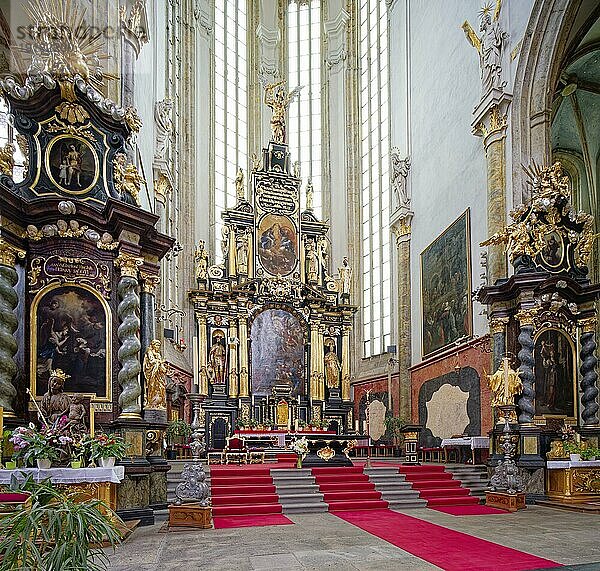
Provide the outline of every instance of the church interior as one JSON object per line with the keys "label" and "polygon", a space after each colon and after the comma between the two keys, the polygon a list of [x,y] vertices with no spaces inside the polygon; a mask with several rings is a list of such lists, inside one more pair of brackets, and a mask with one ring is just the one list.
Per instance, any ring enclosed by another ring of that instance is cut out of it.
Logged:
{"label": "church interior", "polygon": [[0,3],[0,569],[96,569],[152,571],[166,569],[387,569],[467,571],[600,570],[600,438],[598,362],[600,291],[600,1],[590,0],[449,0],[6,0]]}

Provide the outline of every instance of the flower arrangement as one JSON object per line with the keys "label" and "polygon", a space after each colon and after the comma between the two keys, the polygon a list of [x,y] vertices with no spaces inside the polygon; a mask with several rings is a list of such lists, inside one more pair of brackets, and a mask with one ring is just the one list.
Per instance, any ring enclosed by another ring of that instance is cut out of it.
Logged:
{"label": "flower arrangement", "polygon": [[568,441],[564,443],[564,449],[568,454],[572,454],[579,455],[582,460],[591,460],[600,457],[600,449],[589,445],[585,442]]}
{"label": "flower arrangement", "polygon": [[191,437],[192,433],[192,429],[190,425],[185,420],[180,419],[169,422],[167,426],[165,434],[167,439],[172,446],[177,439],[187,439]]}
{"label": "flower arrangement", "polygon": [[120,459],[124,457],[129,445],[125,442],[123,438],[113,435],[108,435],[103,433],[99,433],[93,438],[91,438],[89,442],[85,441],[81,444],[83,449],[89,448],[90,453],[90,457],[92,460],[104,458],[111,458]]}
{"label": "flower arrangement", "polygon": [[60,427],[54,428],[49,428],[45,426],[38,430],[32,422],[26,427],[16,427],[9,439],[14,448],[13,459],[17,460],[22,459],[25,465],[32,465],[35,460],[46,460],[55,461],[59,459],[65,450],[73,441],[71,437],[61,434]]}
{"label": "flower arrangement", "polygon": [[302,462],[304,458],[308,452],[308,442],[305,436],[301,438],[297,438],[291,442],[290,448],[298,455],[297,464],[297,468],[302,468]]}

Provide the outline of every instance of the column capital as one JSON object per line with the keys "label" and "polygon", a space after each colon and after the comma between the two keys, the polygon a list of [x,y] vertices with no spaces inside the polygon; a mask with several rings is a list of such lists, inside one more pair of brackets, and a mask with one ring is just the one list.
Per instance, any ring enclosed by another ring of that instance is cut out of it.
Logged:
{"label": "column capital", "polygon": [[507,123],[508,117],[508,109],[512,100],[512,95],[497,89],[492,89],[473,111],[472,132],[475,136],[483,137],[484,148],[486,148],[493,142],[506,136]]}
{"label": "column capital", "polygon": [[492,317],[489,322],[490,332],[492,335],[500,333],[504,333],[507,324],[509,323],[510,319],[509,317]]}
{"label": "column capital", "polygon": [[160,283],[160,279],[158,275],[151,274],[146,272],[140,272],[140,276],[141,282],[142,292],[154,295],[156,286]]}
{"label": "column capital", "polygon": [[411,210],[400,211],[400,216],[396,217],[390,224],[391,229],[396,239],[397,246],[406,241],[410,240],[411,232],[411,225],[414,214]]}
{"label": "column capital", "polygon": [[144,261],[143,257],[137,257],[129,253],[121,252],[114,261],[115,266],[119,268],[122,276],[138,278],[139,267],[143,265]]}
{"label": "column capital", "polygon": [[12,267],[16,266],[16,258],[25,259],[25,251],[15,246],[0,238],[0,265]]}
{"label": "column capital", "polygon": [[532,308],[525,308],[521,310],[515,314],[516,319],[519,321],[521,326],[533,326],[534,320],[538,313],[540,309],[534,307]]}
{"label": "column capital", "polygon": [[578,326],[581,328],[582,333],[595,333],[597,325],[597,318],[594,316],[579,320]]}

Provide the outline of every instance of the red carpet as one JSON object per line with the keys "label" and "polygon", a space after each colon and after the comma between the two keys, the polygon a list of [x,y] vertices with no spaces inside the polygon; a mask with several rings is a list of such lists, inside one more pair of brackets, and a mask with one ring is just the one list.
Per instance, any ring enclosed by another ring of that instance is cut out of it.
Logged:
{"label": "red carpet", "polygon": [[412,487],[420,492],[420,497],[427,500],[427,507],[477,505],[479,504],[479,498],[470,495],[470,491],[467,487],[462,487],[460,481],[454,479],[451,473],[446,472],[444,466],[432,465],[420,465],[416,466],[401,466],[398,471],[405,476],[407,481],[411,483]]}
{"label": "red carpet", "polygon": [[282,525],[288,525],[294,523],[282,514],[272,514],[271,515],[259,516],[244,516],[222,517],[214,517],[213,521],[215,529],[261,526]]}
{"label": "red carpet", "polygon": [[536,569],[545,569],[562,566],[561,564],[506,547],[409,516],[385,509],[381,510],[336,512],[334,515],[398,547],[447,571],[522,571]]}
{"label": "red carpet", "polygon": [[483,505],[462,505],[458,506],[434,507],[430,509],[456,516],[469,515],[483,515],[504,514],[511,513],[504,510],[494,508]]}
{"label": "red carpet", "polygon": [[319,488],[324,497],[324,502],[328,504],[329,511],[346,510],[368,510],[386,508],[388,504],[381,499],[381,493],[375,490],[374,484],[369,481],[368,475],[364,474],[362,466],[347,467],[313,468],[312,473]]}

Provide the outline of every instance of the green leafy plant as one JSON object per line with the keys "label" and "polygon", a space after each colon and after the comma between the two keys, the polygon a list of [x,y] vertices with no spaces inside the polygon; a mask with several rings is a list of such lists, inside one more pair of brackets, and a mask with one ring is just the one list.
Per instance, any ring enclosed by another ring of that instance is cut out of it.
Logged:
{"label": "green leafy plant", "polygon": [[236,421],[236,428],[240,429],[244,429],[250,426],[250,422],[243,418],[239,417],[238,418]]}
{"label": "green leafy plant", "polygon": [[393,442],[395,446],[399,446],[403,440],[402,430],[406,424],[405,420],[403,418],[390,415],[385,417],[385,433],[384,437],[389,441]]}
{"label": "green leafy plant", "polygon": [[117,460],[124,457],[129,445],[125,442],[123,438],[117,436],[100,433],[91,439],[90,447],[91,455],[91,459],[115,457]]}
{"label": "green leafy plant", "polygon": [[306,421],[302,419],[299,419],[298,421],[298,425],[299,429],[303,429],[307,427],[307,425],[308,425]]}
{"label": "green leafy plant", "polygon": [[17,427],[12,433],[9,440],[13,444],[14,450],[13,457],[15,460],[22,459],[25,465],[33,465],[34,461],[44,459],[54,461],[60,457],[63,450],[68,448],[72,441],[70,437],[62,435],[53,429],[42,428],[40,431],[31,423],[26,427]]}
{"label": "green leafy plant", "polygon": [[0,519],[0,569],[25,569],[33,571],[59,571],[76,570],[101,571],[106,569],[109,562],[108,557],[102,546],[104,540],[114,548],[120,541],[118,526],[125,524],[100,500],[82,500],[78,493],[59,491],[48,481],[36,483],[29,479],[20,484],[12,483],[11,490],[30,494],[29,498],[14,511]]}
{"label": "green leafy plant", "polygon": [[590,445],[585,442],[567,441],[563,445],[565,451],[569,454],[579,454],[583,460],[589,460],[596,457],[600,457],[600,449]]}
{"label": "green leafy plant", "polygon": [[169,422],[167,426],[165,433],[167,439],[170,445],[173,445],[178,438],[182,440],[191,438],[192,433],[192,429],[190,425],[185,420],[180,419]]}
{"label": "green leafy plant", "polygon": [[588,446],[586,447],[581,449],[579,453],[580,453],[582,460],[590,460],[593,458],[600,458],[600,449],[597,448],[592,446]]}

